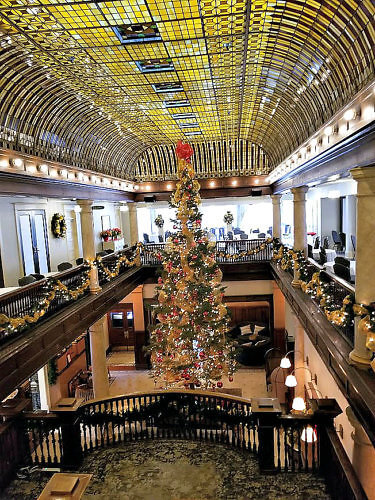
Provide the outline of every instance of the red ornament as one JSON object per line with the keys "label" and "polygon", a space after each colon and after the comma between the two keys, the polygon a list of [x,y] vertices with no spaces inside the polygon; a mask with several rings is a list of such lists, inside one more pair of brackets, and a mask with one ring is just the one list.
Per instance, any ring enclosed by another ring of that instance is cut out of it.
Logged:
{"label": "red ornament", "polygon": [[190,144],[186,143],[181,142],[183,141],[178,141],[176,149],[176,154],[178,158],[185,159],[189,159],[194,154],[193,149]]}
{"label": "red ornament", "polygon": [[233,382],[233,377],[231,376],[228,377],[229,382]]}
{"label": "red ornament", "polygon": [[204,359],[206,355],[205,354],[202,350],[199,354],[199,357],[202,359]]}
{"label": "red ornament", "polygon": [[209,314],[208,313],[207,311],[204,311],[203,314],[205,317]]}
{"label": "red ornament", "polygon": [[178,238],[174,239],[174,243],[176,244],[180,241],[177,239]]}
{"label": "red ornament", "polygon": [[218,369],[222,369],[223,368],[221,364],[220,363],[217,367]]}
{"label": "red ornament", "polygon": [[217,386],[218,388],[222,388],[223,386],[223,384],[220,380],[218,383],[217,381]]}
{"label": "red ornament", "polygon": [[221,355],[219,356],[223,355],[223,351],[219,350],[221,351],[218,351],[218,355]]}
{"label": "red ornament", "polygon": [[163,283],[163,281],[161,277],[158,278],[158,283],[161,284]]}

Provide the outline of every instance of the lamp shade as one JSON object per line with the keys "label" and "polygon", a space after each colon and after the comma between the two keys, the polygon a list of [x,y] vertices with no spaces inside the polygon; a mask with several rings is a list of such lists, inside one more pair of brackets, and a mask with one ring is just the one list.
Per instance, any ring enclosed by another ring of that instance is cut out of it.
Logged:
{"label": "lamp shade", "polygon": [[289,369],[291,367],[291,363],[288,357],[283,357],[280,362],[280,367],[285,369]]}
{"label": "lamp shade", "polygon": [[304,428],[301,434],[301,440],[308,443],[312,443],[317,441],[317,436],[316,431],[310,426],[308,426]]}
{"label": "lamp shade", "polygon": [[306,405],[304,399],[301,397],[296,397],[293,399],[292,408],[293,410],[300,411],[305,411],[306,409]]}
{"label": "lamp shade", "polygon": [[293,375],[289,375],[286,377],[285,384],[288,387],[296,387],[297,385],[297,381],[295,376]]}

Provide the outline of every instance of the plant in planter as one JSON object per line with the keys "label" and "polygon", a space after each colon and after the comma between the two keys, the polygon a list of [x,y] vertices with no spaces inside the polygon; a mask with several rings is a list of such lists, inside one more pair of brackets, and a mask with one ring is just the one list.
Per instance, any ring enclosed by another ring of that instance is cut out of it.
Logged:
{"label": "plant in planter", "polygon": [[163,219],[161,214],[158,214],[154,221],[155,225],[157,226],[159,235],[163,235],[163,233],[164,219]]}
{"label": "plant in planter", "polygon": [[122,232],[120,228],[112,228],[111,231],[112,235],[112,239],[116,240],[121,236]]}
{"label": "plant in planter", "polygon": [[112,231],[110,230],[105,230],[100,233],[100,237],[105,241],[108,241],[112,236]]}

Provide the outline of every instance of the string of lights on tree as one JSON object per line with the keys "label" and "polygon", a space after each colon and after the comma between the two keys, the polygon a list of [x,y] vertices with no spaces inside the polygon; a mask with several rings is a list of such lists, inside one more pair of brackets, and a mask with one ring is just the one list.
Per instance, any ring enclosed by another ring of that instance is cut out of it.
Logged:
{"label": "string of lights on tree", "polygon": [[198,208],[201,202],[199,193],[200,185],[196,179],[194,169],[190,161],[193,151],[191,146],[180,141],[176,149],[179,181],[171,198],[170,207],[176,209],[176,218],[173,222],[175,231],[163,249],[159,251],[163,269],[157,285],[158,303],[154,309],[154,316],[157,320],[151,331],[149,351],[151,355],[152,369],[151,374],[156,383],[161,383],[164,388],[178,386],[212,388],[222,386],[222,377],[226,375],[232,382],[235,365],[232,345],[228,342],[225,335],[228,329],[229,319],[228,311],[222,302],[224,289],[221,285],[222,273],[215,259],[216,242],[210,242],[205,231],[201,227],[202,215]]}

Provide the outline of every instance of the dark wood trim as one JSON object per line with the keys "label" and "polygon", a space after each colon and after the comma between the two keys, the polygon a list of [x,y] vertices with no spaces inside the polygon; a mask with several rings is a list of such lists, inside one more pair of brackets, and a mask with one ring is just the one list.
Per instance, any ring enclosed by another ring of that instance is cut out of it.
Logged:
{"label": "dark wood trim", "polygon": [[317,305],[312,301],[310,297],[299,289],[294,288],[291,283],[291,276],[275,264],[271,262],[271,267],[274,278],[307,334],[342,393],[348,401],[358,419],[364,428],[374,446],[375,446],[375,378],[373,373],[361,370],[349,364],[349,354],[352,349],[348,342],[326,318]]}
{"label": "dark wood trim", "polygon": [[75,361],[86,352],[86,351],[85,347],[81,352],[75,355],[71,360],[61,371],[57,372],[57,376],[59,376],[67,370],[74,362]]}
{"label": "dark wood trim", "polygon": [[98,295],[89,295],[84,297],[34,328],[29,332],[2,349],[0,353],[0,372],[2,376],[0,380],[0,401],[20,384],[44,365],[54,356],[58,354],[61,350],[72,342],[91,325],[104,316],[111,307],[120,301],[146,279],[153,269],[142,267],[140,268],[132,269],[103,286],[103,290]]}

